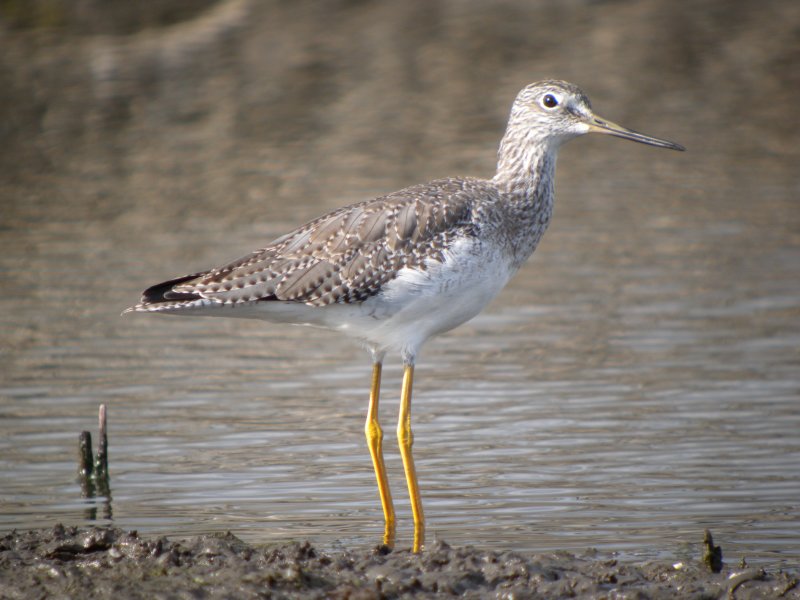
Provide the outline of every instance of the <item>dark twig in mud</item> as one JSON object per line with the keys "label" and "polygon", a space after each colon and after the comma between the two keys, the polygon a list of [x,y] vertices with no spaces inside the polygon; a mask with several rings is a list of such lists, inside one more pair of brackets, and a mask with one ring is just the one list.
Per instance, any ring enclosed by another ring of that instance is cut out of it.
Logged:
{"label": "dark twig in mud", "polygon": [[719,573],[722,569],[723,564],[722,555],[722,551],[720,546],[714,546],[712,534],[709,529],[705,529],[703,542],[704,546],[703,557],[703,562],[709,569],[713,573]]}
{"label": "dark twig in mud", "polygon": [[97,453],[94,465],[94,480],[97,487],[98,494],[110,498],[110,486],[108,464],[108,443],[106,421],[106,407],[103,403],[99,408],[99,413],[98,417],[99,423],[99,437]]}
{"label": "dark twig in mud", "polygon": [[79,463],[78,476],[82,483],[89,483],[93,475],[92,439],[90,431],[83,431],[79,434],[78,459]]}
{"label": "dark twig in mud", "polygon": [[107,444],[108,446],[106,423],[106,407],[104,404],[99,406],[99,413],[98,417],[99,425],[99,438],[97,454],[95,462],[95,473],[97,478],[108,477],[108,459]]}
{"label": "dark twig in mud", "polygon": [[[104,504],[104,515],[106,519],[111,519],[111,503],[110,480],[108,466],[108,447],[106,409],[106,405],[100,405],[98,418],[99,422],[99,439],[96,457],[93,460],[91,432],[83,431],[79,434],[79,457],[78,480],[81,487],[81,497],[86,498],[93,498],[100,496],[107,498]],[[96,517],[96,506],[88,510],[87,518],[93,521]]]}

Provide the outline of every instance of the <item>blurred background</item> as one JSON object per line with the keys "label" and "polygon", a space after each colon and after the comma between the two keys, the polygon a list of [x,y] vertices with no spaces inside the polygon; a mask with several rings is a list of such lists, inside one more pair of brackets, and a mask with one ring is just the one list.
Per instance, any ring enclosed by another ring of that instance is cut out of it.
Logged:
{"label": "blurred background", "polygon": [[[326,210],[437,177],[456,175],[490,177],[511,101],[523,85],[544,78],[566,79],[583,87],[599,114],[628,127],[681,143],[689,149],[681,155],[599,136],[576,140],[560,152],[555,219],[539,250],[483,316],[426,346],[418,367],[414,413],[417,461],[430,534],[448,541],[527,550],[596,548],[640,556],[695,554],[707,526],[729,556],[776,565],[800,560],[800,111],[800,3],[787,1],[551,0],[272,1],[238,0],[0,0],[0,529],[95,520],[170,535],[228,530],[256,542],[306,538],[325,546],[375,544],[382,531],[380,507],[362,434],[371,366],[362,350],[328,333],[246,322],[119,315],[148,285],[235,259]],[[82,498],[75,478],[77,433],[92,428],[98,404],[109,405],[111,498]],[[399,511],[399,544],[410,544],[411,524],[397,451],[387,443],[387,461]],[[386,367],[382,413],[388,432],[395,417],[400,376],[397,364]]]}

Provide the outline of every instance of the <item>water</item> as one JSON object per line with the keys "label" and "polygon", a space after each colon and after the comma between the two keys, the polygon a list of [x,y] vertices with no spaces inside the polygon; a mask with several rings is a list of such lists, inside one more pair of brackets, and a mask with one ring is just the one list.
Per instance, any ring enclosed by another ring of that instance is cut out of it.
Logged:
{"label": "water", "polygon": [[[228,530],[253,543],[306,538],[323,547],[376,545],[384,527],[363,430],[371,366],[364,351],[329,333],[249,322],[118,314],[149,284],[234,258],[329,208],[433,176],[462,172],[487,173],[516,84],[498,90],[495,112],[473,132],[474,106],[438,125],[401,114],[407,137],[383,117],[395,100],[380,99],[372,115],[353,109],[374,83],[329,100],[338,124],[307,131],[290,116],[320,113],[310,97],[268,102],[262,114],[282,113],[285,127],[251,133],[253,108],[196,65],[186,81],[164,81],[155,99],[143,95],[125,124],[88,125],[76,142],[52,123],[20,164],[5,163],[0,251],[2,354],[0,389],[0,529],[97,522],[173,536]],[[704,527],[710,528],[730,563],[745,555],[751,564],[796,565],[800,559],[800,222],[796,162],[791,155],[739,147],[736,156],[705,143],[713,125],[705,112],[636,113],[636,102],[615,106],[610,92],[595,107],[609,118],[688,145],[686,156],[604,138],[572,142],[561,154],[555,221],[534,257],[483,315],[425,347],[416,372],[412,426],[430,540],[534,551],[593,547],[626,556],[697,557]],[[91,429],[100,403],[108,405],[112,498],[82,499],[75,477],[78,432]],[[392,441],[401,377],[397,362],[386,362],[381,415],[387,436],[386,459],[399,519],[399,544],[410,545],[411,521],[398,451]],[[256,77],[253,65],[249,86],[271,89],[273,79]],[[176,101],[189,99],[200,116],[181,114]],[[433,114],[443,109],[434,90],[426,100]],[[210,99],[185,91],[200,80]],[[95,48],[79,46],[74,56],[94,56]],[[380,136],[396,135],[398,149]]]}

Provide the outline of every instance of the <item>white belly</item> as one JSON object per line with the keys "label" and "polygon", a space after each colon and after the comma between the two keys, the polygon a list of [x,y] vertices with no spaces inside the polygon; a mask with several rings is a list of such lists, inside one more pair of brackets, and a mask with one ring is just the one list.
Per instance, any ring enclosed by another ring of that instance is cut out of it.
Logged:
{"label": "white belly", "polygon": [[485,247],[478,257],[473,252],[474,246],[471,241],[465,240],[456,244],[448,254],[444,263],[430,261],[426,270],[403,269],[380,293],[361,304],[358,318],[328,321],[329,326],[364,341],[372,347],[386,351],[400,352],[405,359],[413,359],[420,347],[428,338],[454,328],[477,315],[507,283],[514,272],[499,251],[486,252]]}

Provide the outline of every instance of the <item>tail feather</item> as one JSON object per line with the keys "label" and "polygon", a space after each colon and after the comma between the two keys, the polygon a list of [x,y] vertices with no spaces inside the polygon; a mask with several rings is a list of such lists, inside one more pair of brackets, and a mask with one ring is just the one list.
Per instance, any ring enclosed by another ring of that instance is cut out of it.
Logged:
{"label": "tail feather", "polygon": [[199,293],[181,292],[174,291],[174,287],[197,278],[205,274],[205,272],[185,276],[165,281],[147,288],[143,293],[140,302],[136,305],[125,310],[123,314],[130,312],[145,312],[156,311],[190,305],[193,301],[204,300]]}

